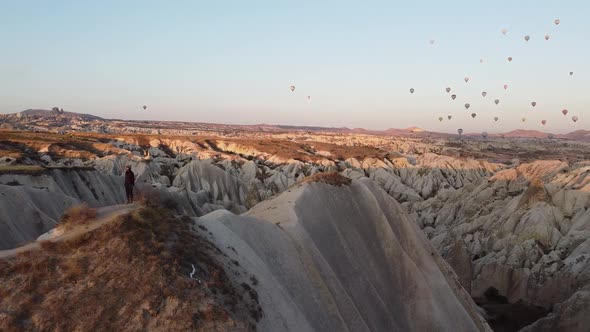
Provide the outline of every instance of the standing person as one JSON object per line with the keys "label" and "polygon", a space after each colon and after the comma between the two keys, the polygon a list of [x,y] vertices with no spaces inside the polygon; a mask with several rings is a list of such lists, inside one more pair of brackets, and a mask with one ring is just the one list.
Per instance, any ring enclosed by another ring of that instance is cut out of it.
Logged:
{"label": "standing person", "polygon": [[127,200],[127,204],[131,204],[133,201],[133,191],[135,180],[134,174],[131,170],[131,166],[126,166],[125,177],[125,182],[124,182]]}

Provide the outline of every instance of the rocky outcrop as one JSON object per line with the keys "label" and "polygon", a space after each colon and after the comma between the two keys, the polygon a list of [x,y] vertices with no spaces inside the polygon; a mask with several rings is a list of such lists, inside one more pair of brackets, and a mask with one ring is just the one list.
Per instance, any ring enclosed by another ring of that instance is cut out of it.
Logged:
{"label": "rocky outcrop", "polygon": [[210,240],[240,266],[256,277],[256,288],[264,315],[258,326],[260,330],[316,331],[337,330],[372,331],[391,330],[418,331],[469,331],[489,329],[478,313],[476,306],[460,285],[452,271],[398,204],[368,179],[354,181],[349,185],[337,186],[316,182],[299,185],[276,197],[259,204],[240,217],[221,210],[197,219],[197,225],[211,232]]}

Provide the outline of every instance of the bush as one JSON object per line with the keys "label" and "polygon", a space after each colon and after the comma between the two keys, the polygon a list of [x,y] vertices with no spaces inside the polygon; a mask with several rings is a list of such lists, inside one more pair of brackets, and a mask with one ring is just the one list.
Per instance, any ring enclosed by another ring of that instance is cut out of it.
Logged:
{"label": "bush", "polygon": [[162,197],[162,195],[157,189],[150,185],[140,184],[135,186],[137,201],[140,204],[147,207],[158,208],[164,208],[168,210],[176,211],[178,208],[178,203],[174,199],[166,197]]}
{"label": "bush", "polygon": [[154,187],[150,185],[143,185],[139,184],[135,186],[136,201],[140,204],[147,207],[157,207],[161,206],[161,200],[160,195]]}
{"label": "bush", "polygon": [[73,226],[77,224],[81,224],[89,220],[96,218],[96,210],[89,207],[86,203],[83,203],[72,207],[65,211],[60,220],[60,226],[64,227],[68,227]]}

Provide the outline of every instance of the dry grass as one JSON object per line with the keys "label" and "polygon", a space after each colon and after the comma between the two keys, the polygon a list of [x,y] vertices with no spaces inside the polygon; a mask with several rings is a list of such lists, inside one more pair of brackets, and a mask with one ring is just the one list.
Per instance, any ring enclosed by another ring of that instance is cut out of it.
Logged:
{"label": "dry grass", "polygon": [[9,166],[0,166],[0,175],[3,174],[14,174],[33,175],[37,175],[45,173],[47,171],[45,167],[34,165],[11,165]]}
{"label": "dry grass", "polygon": [[74,227],[74,226],[83,224],[87,222],[96,218],[96,210],[90,207],[85,203],[83,203],[72,207],[65,211],[62,216],[60,222],[59,227],[68,229]]}
{"label": "dry grass", "polygon": [[352,180],[344,176],[343,176],[336,172],[328,172],[326,173],[317,173],[311,176],[304,178],[300,183],[311,183],[318,182],[341,187],[339,186],[350,185]]}
{"label": "dry grass", "polygon": [[[92,331],[99,330],[118,331],[163,330],[172,331],[253,330],[262,312],[249,286],[233,284],[224,268],[219,250],[193,230],[190,218],[176,218],[167,210],[155,207],[146,207],[69,241],[41,244],[42,250],[22,254],[9,260],[0,261],[0,331],[30,330],[49,331]],[[196,276],[201,282],[189,278],[193,263],[197,269]]]}

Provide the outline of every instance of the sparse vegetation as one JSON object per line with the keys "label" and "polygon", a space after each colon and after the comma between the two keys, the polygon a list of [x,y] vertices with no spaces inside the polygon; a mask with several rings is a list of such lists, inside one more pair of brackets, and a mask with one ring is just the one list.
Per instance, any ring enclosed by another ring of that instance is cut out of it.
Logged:
{"label": "sparse vegetation", "polygon": [[[253,330],[262,313],[257,301],[258,296],[253,288],[232,283],[223,267],[218,249],[192,229],[192,219],[173,217],[169,210],[158,207],[144,207],[77,238],[55,243],[43,241],[40,251],[26,252],[8,260],[0,261],[0,331],[29,330],[99,330],[122,331],[151,330],[205,331],[216,330]],[[196,268],[195,279],[189,277],[193,264]]]}
{"label": "sparse vegetation", "polygon": [[33,165],[12,165],[8,166],[0,166],[0,174],[12,174],[33,175],[39,175],[47,172],[47,169],[41,166]]}
{"label": "sparse vegetation", "polygon": [[65,211],[61,217],[59,227],[66,228],[66,229],[74,227],[74,226],[83,224],[96,217],[96,210],[90,207],[85,203],[83,203],[72,207]]}
{"label": "sparse vegetation", "polygon": [[339,186],[350,185],[352,182],[352,180],[335,172],[322,173],[321,172],[305,178],[300,183],[305,183],[318,182],[325,183],[330,185]]}

